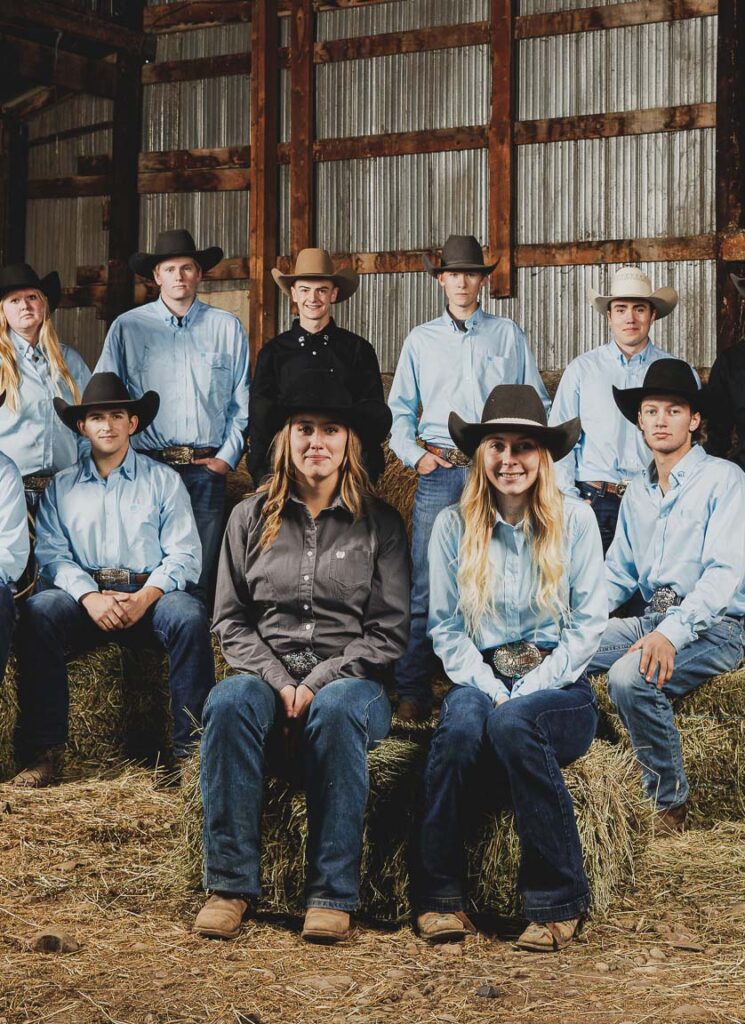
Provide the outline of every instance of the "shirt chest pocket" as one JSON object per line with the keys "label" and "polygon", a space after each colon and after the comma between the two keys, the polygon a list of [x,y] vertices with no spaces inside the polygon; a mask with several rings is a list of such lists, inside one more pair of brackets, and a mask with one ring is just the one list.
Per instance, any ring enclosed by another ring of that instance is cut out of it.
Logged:
{"label": "shirt chest pocket", "polygon": [[335,549],[330,552],[329,567],[329,577],[332,588],[342,597],[346,597],[357,591],[363,591],[367,594],[370,590],[372,569],[372,561],[370,552],[359,549]]}
{"label": "shirt chest pocket", "polygon": [[202,388],[212,394],[227,397],[230,389],[230,376],[231,368],[227,354],[219,352],[200,352],[195,354],[195,373]]}
{"label": "shirt chest pocket", "polygon": [[481,354],[480,361],[480,375],[485,385],[486,393],[496,386],[514,378],[514,372],[511,366],[511,360],[505,356],[486,352]]}

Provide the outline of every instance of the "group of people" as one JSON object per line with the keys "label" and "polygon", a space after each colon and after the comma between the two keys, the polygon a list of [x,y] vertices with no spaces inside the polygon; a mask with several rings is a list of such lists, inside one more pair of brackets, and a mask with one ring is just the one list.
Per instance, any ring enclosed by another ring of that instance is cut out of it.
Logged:
{"label": "group of people", "polygon": [[[199,251],[187,230],[159,235],[153,253],[135,253],[131,268],[160,286],[159,299],[123,314],[112,324],[93,377],[75,352],[59,342],[50,316],[61,293],[56,273],[41,279],[25,264],[0,269],[0,640],[0,679],[14,633],[19,662],[19,786],[42,787],[58,780],[68,731],[67,657],[106,642],[162,646],[169,657],[176,771],[200,738],[206,900],[194,927],[204,937],[234,938],[259,897],[263,775],[289,759],[302,773],[308,816],[305,940],[332,943],[347,937],[358,900],[364,814],[368,796],[367,753],[390,732],[393,690],[401,719],[427,719],[438,658],[450,682],[428,753],[413,831],[412,877],[418,931],[429,942],[456,940],[474,928],[466,915],[464,841],[471,804],[511,806],[522,850],[519,884],[528,923],[517,945],[540,952],[560,949],[577,934],[591,904],[573,806],[560,770],[588,751],[599,716],[588,672],[607,671],[609,692],[628,731],[662,829],[683,828],[689,792],[670,701],[742,660],[745,607],[745,394],[743,344],[719,357],[705,391],[694,369],[652,344],[649,329],[677,306],[673,288],[656,288],[637,267],[622,267],[606,294],[589,294],[612,338],[567,365],[552,405],[524,335],[514,321],[485,313],[478,298],[491,270],[475,237],[453,235],[426,268],[443,291],[444,312],[406,337],[386,405],[377,358],[370,342],[336,325],[330,310],[355,292],[359,278],[318,249],[303,250],[290,274],[272,273],[299,312],[290,329],[261,348],[250,388],[247,338],[239,320],[196,297],[201,277],[224,255],[217,246]],[[373,493],[388,435],[393,452],[418,474],[410,549],[400,515]],[[257,490],[235,507],[224,530],[226,481],[244,451]],[[226,660],[236,673],[215,686],[208,612]],[[741,443],[733,461],[726,460],[734,427]],[[26,518],[32,517],[35,539],[31,556]]]}

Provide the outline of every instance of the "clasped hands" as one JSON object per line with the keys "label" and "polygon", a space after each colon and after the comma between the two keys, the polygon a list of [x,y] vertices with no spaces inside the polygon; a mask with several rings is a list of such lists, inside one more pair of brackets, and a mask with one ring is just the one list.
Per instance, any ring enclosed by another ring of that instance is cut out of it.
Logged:
{"label": "clasped hands", "polygon": [[96,625],[104,631],[111,631],[127,629],[137,623],[144,615],[150,606],[156,602],[164,593],[158,588],[146,585],[138,591],[131,593],[108,590],[88,592],[79,600]]}

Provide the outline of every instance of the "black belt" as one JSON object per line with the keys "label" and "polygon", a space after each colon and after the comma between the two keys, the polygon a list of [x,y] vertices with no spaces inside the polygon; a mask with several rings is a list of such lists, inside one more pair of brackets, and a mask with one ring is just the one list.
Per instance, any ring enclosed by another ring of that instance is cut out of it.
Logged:
{"label": "black belt", "polygon": [[610,494],[620,499],[626,491],[630,482],[629,480],[622,480],[618,484],[606,481],[577,481],[577,488],[588,487],[599,492],[601,496],[605,496],[606,494]]}
{"label": "black belt", "polygon": [[213,458],[219,449],[213,447],[203,448],[197,448],[185,445],[171,446],[161,449],[138,450],[142,453],[171,466],[188,465],[192,463],[194,459]]}
{"label": "black belt", "polygon": [[89,569],[87,571],[97,584],[106,586],[106,585],[129,584],[141,585],[147,582],[151,574],[149,573],[136,573],[127,569],[107,567],[95,570]]}

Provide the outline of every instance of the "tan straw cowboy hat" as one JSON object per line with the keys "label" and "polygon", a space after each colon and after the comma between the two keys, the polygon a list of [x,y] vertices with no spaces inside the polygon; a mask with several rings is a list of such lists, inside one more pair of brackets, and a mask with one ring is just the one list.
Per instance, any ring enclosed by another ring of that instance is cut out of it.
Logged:
{"label": "tan straw cowboy hat", "polygon": [[291,287],[296,280],[328,279],[338,288],[337,303],[349,299],[357,289],[359,282],[359,276],[354,270],[347,268],[336,268],[328,251],[317,248],[307,248],[299,251],[293,272],[284,275],[274,267],[271,272],[275,282],[283,293],[291,297]]}
{"label": "tan straw cowboy hat", "polygon": [[623,266],[615,274],[611,282],[610,294],[602,295],[590,286],[588,290],[590,304],[602,315],[606,314],[612,301],[618,299],[639,299],[650,303],[656,311],[658,321],[673,311],[678,302],[678,293],[672,288],[665,287],[653,290],[650,279],[640,268],[633,266]]}

